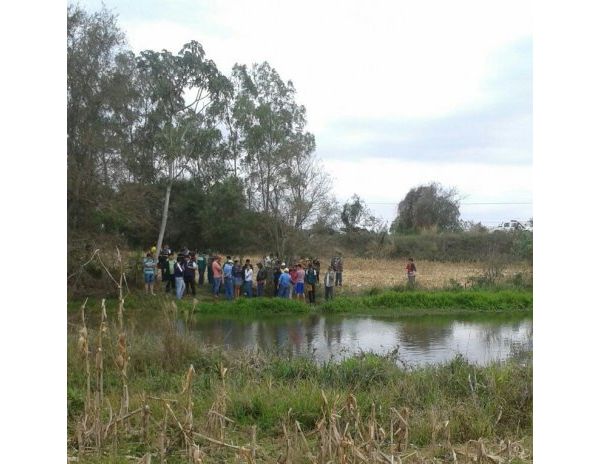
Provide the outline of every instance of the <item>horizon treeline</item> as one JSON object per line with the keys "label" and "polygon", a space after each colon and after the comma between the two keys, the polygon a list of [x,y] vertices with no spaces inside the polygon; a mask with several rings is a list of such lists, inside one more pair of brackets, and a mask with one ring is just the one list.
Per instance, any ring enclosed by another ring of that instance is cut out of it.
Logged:
{"label": "horizon treeline", "polygon": [[460,221],[456,191],[434,184],[413,189],[398,205],[398,216],[390,228],[372,215],[363,200],[356,195],[341,207],[332,192],[332,180],[315,155],[316,137],[306,130],[307,109],[297,102],[293,82],[284,80],[269,63],[235,64],[231,70],[220,70],[196,40],[183,44],[179,52],[145,50],[136,54],[127,47],[125,34],[118,26],[117,17],[105,8],[93,13],[73,4],[67,8],[67,201],[69,268],[78,264],[93,249],[115,245],[142,250],[160,244],[240,253],[258,251],[288,256],[314,250],[350,249],[359,254],[392,246],[399,235],[425,231],[463,232],[466,226]]}

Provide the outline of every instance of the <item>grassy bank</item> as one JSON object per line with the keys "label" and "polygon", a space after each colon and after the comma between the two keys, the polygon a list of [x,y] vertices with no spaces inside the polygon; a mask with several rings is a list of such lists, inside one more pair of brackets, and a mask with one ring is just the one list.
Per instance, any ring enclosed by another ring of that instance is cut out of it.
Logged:
{"label": "grassy bank", "polygon": [[[487,290],[481,289],[449,290],[426,290],[402,291],[373,289],[370,293],[350,296],[338,296],[329,301],[319,300],[315,306],[300,301],[277,298],[240,298],[230,302],[222,300],[214,301],[209,294],[199,294],[196,300],[188,297],[178,301],[163,295],[149,296],[139,293],[133,293],[127,297],[125,305],[128,310],[151,312],[162,311],[165,305],[176,304],[177,309],[189,315],[196,314],[267,315],[286,315],[308,313],[320,311],[339,314],[401,316],[446,314],[453,315],[463,315],[475,313],[531,313],[533,306],[533,293],[528,290]],[[115,299],[106,299],[106,306],[109,314],[114,313],[118,305]],[[68,312],[74,315],[81,304],[81,300],[68,303]],[[99,305],[99,300],[90,300],[90,304]]]}
{"label": "grassy bank", "polygon": [[458,357],[448,364],[419,368],[400,367],[393,356],[359,355],[338,363],[319,364],[308,358],[293,358],[265,352],[228,352],[201,346],[187,334],[176,329],[166,312],[159,335],[119,331],[116,318],[110,317],[98,331],[99,324],[81,330],[82,322],[74,323],[68,339],[68,453],[84,462],[132,462],[130,457],[152,456],[152,462],[282,462],[385,462],[385,456],[407,463],[428,462],[466,462],[478,456],[501,455],[505,462],[531,462],[529,450],[532,428],[532,366],[530,360],[475,366]]}

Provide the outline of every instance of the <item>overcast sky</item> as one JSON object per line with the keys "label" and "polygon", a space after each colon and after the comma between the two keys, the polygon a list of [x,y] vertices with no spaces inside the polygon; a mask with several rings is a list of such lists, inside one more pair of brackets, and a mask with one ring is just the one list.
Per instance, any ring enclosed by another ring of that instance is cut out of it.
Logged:
{"label": "overcast sky", "polygon": [[[270,62],[284,80],[292,80],[297,90],[297,101],[307,107],[308,129],[316,135],[316,153],[334,179],[334,193],[343,204],[354,192],[366,200],[373,212],[389,222],[394,219],[395,206],[412,187],[435,180],[460,192],[462,218],[493,225],[507,219],[526,219],[532,216],[532,204],[467,204],[472,203],[532,203],[532,30],[530,0],[452,0],[340,1],[148,0],[142,1],[104,0],[106,7],[116,13],[133,51],[146,49],[178,51],[189,40],[199,40],[209,57],[228,75],[234,63]],[[89,0],[78,2],[88,10],[99,10],[101,1]]]}

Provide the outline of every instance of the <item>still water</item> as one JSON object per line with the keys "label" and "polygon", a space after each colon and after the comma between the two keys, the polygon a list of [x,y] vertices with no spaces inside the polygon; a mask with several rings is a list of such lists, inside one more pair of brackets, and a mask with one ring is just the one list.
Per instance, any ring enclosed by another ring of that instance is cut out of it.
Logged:
{"label": "still water", "polygon": [[[531,318],[523,317],[480,316],[464,318],[454,318],[441,316],[404,318],[358,317],[313,314],[304,316],[242,319],[236,318],[198,318],[186,328],[200,343],[221,346],[225,349],[257,349],[277,351],[299,356],[310,355],[320,361],[337,360],[361,352],[387,353],[396,349],[401,362],[417,365],[445,362],[459,354],[471,362],[481,365],[515,356],[522,356],[532,351],[533,331]],[[186,325],[179,321],[180,329]]]}

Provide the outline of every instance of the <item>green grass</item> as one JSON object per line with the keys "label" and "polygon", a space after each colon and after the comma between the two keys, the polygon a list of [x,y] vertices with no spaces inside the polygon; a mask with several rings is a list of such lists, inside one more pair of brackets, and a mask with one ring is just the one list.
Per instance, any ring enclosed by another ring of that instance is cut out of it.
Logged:
{"label": "green grass", "polygon": [[393,291],[389,290],[373,295],[350,297],[340,297],[321,304],[320,308],[324,311],[342,314],[354,314],[358,313],[373,314],[443,314],[447,313],[458,314],[473,312],[495,312],[530,311],[533,306],[533,295],[531,291],[509,290],[494,291],[490,290],[429,291],[416,290],[412,291]]}
{"label": "green grass", "polygon": [[[393,352],[387,355],[368,353],[352,356],[340,362],[319,363],[310,357],[294,357],[273,352],[226,351],[218,347],[203,346],[188,330],[177,330],[168,311],[151,332],[144,329],[145,312],[162,310],[158,299],[138,295],[126,303],[126,314],[127,348],[129,357],[128,382],[131,411],[140,408],[143,395],[176,399],[173,407],[179,418],[183,417],[185,398],[182,394],[182,381],[189,366],[193,365],[196,373],[192,389],[194,422],[200,431],[206,430],[210,410],[215,400],[224,392],[225,398],[221,413],[234,421],[225,431],[228,443],[248,444],[252,426],[257,425],[257,441],[265,457],[261,462],[275,462],[286,447],[282,432],[282,422],[298,423],[309,436],[310,446],[316,446],[316,429],[324,411],[336,404],[340,409],[353,394],[364,421],[375,404],[377,422],[389,425],[392,408],[405,408],[410,430],[410,442],[419,450],[438,449],[437,429],[447,420],[452,443],[463,443],[481,438],[497,443],[501,440],[529,440],[532,433],[532,365],[530,356],[484,366],[473,365],[459,356],[447,363],[416,368],[403,367]],[[77,345],[78,320],[72,317],[67,346],[67,414],[69,455],[76,455],[76,423],[84,414],[86,380],[84,362]],[[109,441],[101,455],[90,453],[82,457],[81,462],[125,462],[125,456],[140,456],[147,452],[157,453],[158,424],[164,416],[164,405],[158,400],[148,400],[152,419],[148,441],[143,442],[137,433],[122,433],[116,441]],[[117,333],[113,316],[109,314],[109,327],[103,341],[105,403],[118,410],[122,388],[121,378],[115,363]],[[166,462],[187,462],[181,436],[172,420],[169,426],[170,445]],[[216,307],[241,308],[253,314],[278,300],[256,300],[210,303]],[[230,462],[234,454],[225,449],[208,448],[206,462]],[[90,349],[93,354],[98,334],[97,324],[88,325]],[[131,430],[139,430],[141,420],[136,416],[130,420]],[[367,302],[377,301],[384,294],[361,297]],[[228,369],[224,383],[219,374],[221,366]],[[96,380],[92,355],[92,386]],[[301,303],[283,302],[293,308]],[[98,300],[87,304],[96,307]],[[109,306],[110,314],[116,306]]]}
{"label": "green grass", "polygon": [[[126,311],[139,312],[161,312],[174,301],[178,310],[188,315],[234,315],[238,317],[289,315],[324,312],[337,314],[397,316],[450,315],[465,315],[479,313],[531,313],[533,306],[533,292],[528,290],[467,289],[463,290],[415,290],[395,289],[397,290],[372,291],[361,295],[339,296],[329,301],[320,300],[315,306],[300,301],[278,298],[240,298],[233,301],[220,300],[216,301],[205,295],[198,295],[195,304],[189,296],[179,301],[165,295],[149,296],[139,293],[133,293],[127,296],[125,304]],[[108,316],[116,314],[117,304],[116,299],[106,299],[106,304]],[[74,317],[81,305],[82,301],[70,301],[68,305],[68,312]],[[101,305],[99,299],[90,299],[87,306],[97,308]]]}

